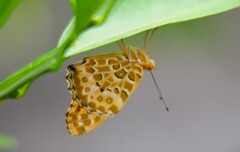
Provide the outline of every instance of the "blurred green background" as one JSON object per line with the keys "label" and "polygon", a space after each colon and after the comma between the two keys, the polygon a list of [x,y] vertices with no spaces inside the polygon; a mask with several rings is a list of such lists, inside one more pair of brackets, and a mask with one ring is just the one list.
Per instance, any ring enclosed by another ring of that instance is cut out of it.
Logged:
{"label": "blurred green background", "polygon": [[[61,69],[56,73],[44,75],[34,82],[24,98],[17,100],[8,100],[0,106],[0,133],[18,138],[18,147],[14,150],[22,152],[32,151],[37,152],[49,151],[53,152],[66,151],[108,151],[123,152],[136,151],[140,152],[155,151],[170,152],[174,151],[183,152],[189,151],[200,152],[240,152],[240,122],[239,118],[240,112],[240,32],[240,8],[231,11],[212,16],[186,22],[168,25],[159,28],[154,35],[151,55],[155,60],[157,68],[155,75],[165,99],[170,109],[169,113],[165,111],[159,99],[149,72],[146,72],[144,78],[124,109],[118,115],[96,130],[83,136],[71,137],[67,132],[65,126],[65,112],[70,104],[71,98],[65,79],[67,65],[77,61],[86,56],[118,52],[120,48],[114,43],[73,57],[66,61]],[[62,32],[71,18],[71,11],[67,1],[61,0],[43,1],[31,0],[25,0],[19,5],[10,19],[0,32],[0,79],[2,80],[10,74],[55,47]],[[125,43],[142,48],[145,33],[141,33],[125,40]]]}

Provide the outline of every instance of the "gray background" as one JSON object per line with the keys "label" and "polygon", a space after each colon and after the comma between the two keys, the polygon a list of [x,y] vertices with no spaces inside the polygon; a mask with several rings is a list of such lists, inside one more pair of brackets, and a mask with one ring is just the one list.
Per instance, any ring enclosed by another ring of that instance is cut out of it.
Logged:
{"label": "gray background", "polygon": [[[169,112],[165,111],[162,104],[159,100],[149,72],[145,72],[144,78],[124,109],[115,117],[107,122],[103,126],[84,136],[72,137],[66,132],[64,116],[71,100],[71,96],[67,89],[67,84],[65,80],[66,66],[87,56],[121,51],[115,43],[73,57],[66,61],[58,73],[44,75],[34,82],[25,97],[19,100],[8,100],[0,106],[0,133],[16,137],[20,144],[16,151],[25,152],[64,152],[68,151],[101,152],[128,152],[133,151],[144,152],[148,151],[175,152],[240,152],[240,146],[240,29],[240,8],[225,13],[186,22],[164,26],[158,29],[154,36],[151,55],[155,60],[157,68],[155,75],[167,103],[170,108]],[[0,33],[0,79],[2,80],[11,73],[25,65],[49,50],[55,47],[61,33],[72,16],[67,1],[62,0],[42,1],[34,0],[30,1],[24,0]],[[125,40],[124,42],[141,48],[143,44],[143,39],[145,32]]]}

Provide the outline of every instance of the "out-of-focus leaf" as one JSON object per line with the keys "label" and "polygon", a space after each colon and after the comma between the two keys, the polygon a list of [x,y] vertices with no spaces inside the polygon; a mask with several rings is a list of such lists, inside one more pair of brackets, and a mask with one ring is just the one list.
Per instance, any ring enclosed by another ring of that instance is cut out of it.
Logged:
{"label": "out-of-focus leaf", "polygon": [[2,27],[8,19],[13,11],[16,7],[19,4],[20,0],[1,0],[0,3],[0,28],[2,28]]}
{"label": "out-of-focus leaf", "polygon": [[8,150],[12,150],[17,148],[18,144],[17,139],[13,137],[8,136],[0,134],[0,151]]}
{"label": "out-of-focus leaf", "polygon": [[70,3],[72,7],[73,12],[75,16],[75,32],[73,32],[77,35],[82,31],[88,27],[94,24],[100,24],[106,18],[107,14],[111,8],[115,1],[115,0],[73,0],[69,0]]}

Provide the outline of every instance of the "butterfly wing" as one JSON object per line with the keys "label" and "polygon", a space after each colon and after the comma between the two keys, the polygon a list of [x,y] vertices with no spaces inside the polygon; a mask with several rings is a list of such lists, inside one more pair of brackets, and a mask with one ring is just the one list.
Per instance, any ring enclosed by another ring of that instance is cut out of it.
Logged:
{"label": "butterfly wing", "polygon": [[93,111],[82,105],[81,106],[77,100],[72,100],[72,101],[71,105],[66,114],[67,127],[68,131],[71,135],[81,135],[86,133],[94,129],[98,126],[99,126],[108,119],[110,118],[110,116],[106,114],[100,114],[95,111]]}
{"label": "butterfly wing", "polygon": [[[74,135],[78,135],[86,133],[96,128],[111,117],[120,111],[126,103],[126,102],[137,86],[140,81],[143,74],[143,67],[137,62],[130,62],[125,55],[121,54],[112,54],[110,55],[106,55],[90,57],[84,59],[80,62],[69,66],[68,71],[67,79],[69,83],[69,89],[72,94],[72,103],[67,113],[66,117],[67,123],[67,127],[70,134]],[[88,125],[84,124],[85,119],[83,119],[82,114],[86,114],[86,120],[88,121]]]}

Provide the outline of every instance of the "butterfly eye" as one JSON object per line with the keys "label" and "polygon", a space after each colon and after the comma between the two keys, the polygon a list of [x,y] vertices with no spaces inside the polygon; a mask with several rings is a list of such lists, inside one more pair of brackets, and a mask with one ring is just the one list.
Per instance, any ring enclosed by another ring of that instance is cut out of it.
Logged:
{"label": "butterfly eye", "polygon": [[155,69],[155,65],[154,61],[155,60],[149,59],[148,70],[151,70]]}

